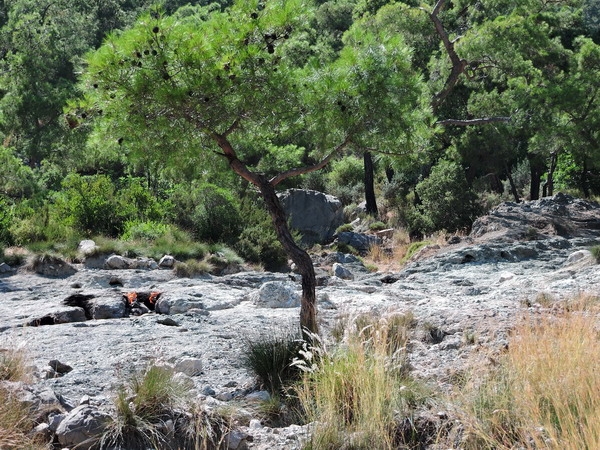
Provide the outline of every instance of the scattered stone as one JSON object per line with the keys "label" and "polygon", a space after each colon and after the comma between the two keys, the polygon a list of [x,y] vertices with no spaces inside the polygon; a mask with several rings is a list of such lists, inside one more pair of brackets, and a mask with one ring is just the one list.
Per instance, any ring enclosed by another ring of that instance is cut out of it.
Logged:
{"label": "scattered stone", "polygon": [[185,357],[176,362],[174,368],[175,372],[180,372],[191,377],[197,376],[201,374],[203,369],[202,361],[199,358]]}
{"label": "scattered stone", "polygon": [[301,295],[295,290],[295,286],[289,283],[275,281],[270,282],[265,282],[258,291],[251,294],[250,299],[256,306],[266,308],[288,308],[299,307]]}
{"label": "scattered stone", "polygon": [[271,399],[271,395],[266,391],[256,391],[250,393],[245,397],[247,401],[256,402],[266,402],[270,400]]}
{"label": "scattered stone", "polygon": [[12,271],[12,268],[7,264],[3,262],[1,263],[0,264],[0,274],[3,274],[8,273]]}
{"label": "scattered stone", "polygon": [[121,270],[130,268],[132,264],[131,260],[122,256],[113,254],[106,259],[105,264],[106,269],[114,269]]}
{"label": "scattered stone", "polygon": [[101,411],[96,407],[88,405],[81,405],[72,410],[60,423],[56,431],[59,443],[66,447],[74,447],[78,449],[89,450],[94,447],[99,437],[111,420],[111,417],[106,413]]}
{"label": "scattered stone", "polygon": [[369,252],[370,248],[375,245],[380,245],[383,243],[382,239],[377,236],[359,233],[351,232],[341,232],[337,234],[337,242],[348,245],[352,247],[358,251],[362,256]]}
{"label": "scattered stone", "polygon": [[228,450],[245,450],[249,447],[247,443],[250,436],[246,433],[242,431],[238,430],[232,430],[224,436],[224,441],[226,444]]}
{"label": "scattered stone", "polygon": [[59,374],[63,375],[72,371],[73,369],[70,365],[66,364],[63,363],[57,360],[50,360],[49,365],[53,370]]}
{"label": "scattered stone", "polygon": [[346,280],[354,280],[354,275],[343,265],[339,263],[334,263],[332,267],[332,271],[333,275],[339,278]]}
{"label": "scattered stone", "polygon": [[95,254],[98,250],[99,248],[93,240],[83,240],[79,242],[78,249],[77,249],[79,254],[85,257],[91,255]]}
{"label": "scattered stone", "polygon": [[157,323],[160,324],[168,326],[174,326],[178,327],[181,326],[180,323],[169,317],[165,317],[167,318],[161,318],[157,320]]}
{"label": "scattered stone", "polygon": [[164,255],[160,260],[158,264],[159,268],[171,269],[175,266],[176,260],[173,256],[169,255]]}

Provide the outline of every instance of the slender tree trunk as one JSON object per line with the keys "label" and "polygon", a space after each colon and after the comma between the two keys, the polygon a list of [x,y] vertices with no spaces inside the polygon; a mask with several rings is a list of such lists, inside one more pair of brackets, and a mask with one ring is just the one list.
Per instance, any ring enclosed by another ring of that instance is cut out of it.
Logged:
{"label": "slender tree trunk", "polygon": [[547,174],[547,179],[543,186],[543,197],[549,196],[553,196],[553,174],[556,168],[557,164],[557,152],[552,152],[550,159],[550,163]]}
{"label": "slender tree trunk", "polygon": [[388,182],[391,183],[395,174],[395,172],[393,168],[389,167],[388,166],[385,170],[386,177]]}
{"label": "slender tree trunk", "polygon": [[588,176],[588,171],[587,158],[584,157],[582,166],[582,170],[580,180],[580,184],[583,194],[586,199],[590,197],[589,181]]}
{"label": "slender tree trunk", "polygon": [[374,168],[372,156],[369,151],[365,151],[363,156],[364,168],[364,186],[365,190],[366,210],[367,214],[376,217],[378,213],[374,188]]}
{"label": "slender tree trunk", "polygon": [[518,193],[514,180],[511,174],[509,169],[507,168],[506,172],[508,180],[509,180],[510,188],[511,192],[516,203],[520,203],[520,199]]}
{"label": "slender tree trunk", "polygon": [[530,173],[531,177],[530,186],[530,200],[538,200],[539,198],[541,183],[541,178],[544,172],[544,166],[537,155],[529,154],[528,153],[528,157],[530,165]]}
{"label": "slender tree trunk", "polygon": [[287,222],[287,218],[276,194],[274,186],[265,178],[261,178],[259,186],[260,191],[265,202],[266,207],[271,216],[278,239],[288,255],[296,265],[299,272],[302,278],[302,295],[300,317],[300,323],[303,333],[308,340],[312,340],[305,334],[305,330],[313,334],[318,334],[318,326],[316,316],[316,277],[312,261],[308,253],[296,244],[290,232]]}

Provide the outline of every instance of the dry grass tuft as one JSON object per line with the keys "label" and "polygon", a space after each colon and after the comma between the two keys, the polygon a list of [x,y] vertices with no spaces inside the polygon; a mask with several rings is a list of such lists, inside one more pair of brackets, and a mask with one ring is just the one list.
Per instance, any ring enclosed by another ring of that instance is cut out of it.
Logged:
{"label": "dry grass tuft", "polygon": [[425,400],[428,394],[423,387],[407,377],[403,369],[406,335],[397,331],[413,321],[406,316],[380,318],[363,316],[354,318],[347,328],[345,343],[333,352],[329,353],[319,350],[311,352],[321,355],[306,374],[298,388],[298,396],[309,421],[314,424],[307,448],[312,449],[350,448],[355,449],[387,449],[398,448],[397,428],[399,421],[411,416],[416,406]]}
{"label": "dry grass tuft", "polygon": [[37,442],[29,436],[34,426],[32,415],[28,405],[20,400],[16,391],[8,385],[3,385],[2,382],[28,382],[31,378],[31,372],[26,363],[27,359],[24,351],[17,347],[11,350],[0,349],[0,449],[13,450],[19,450],[26,449],[33,450],[46,448],[45,444]]}
{"label": "dry grass tuft", "polygon": [[562,309],[557,315],[547,314],[539,317],[524,319],[515,329],[510,340],[509,348],[497,367],[482,381],[470,383],[466,403],[468,431],[465,449],[508,449],[513,448],[570,450],[600,448],[600,342],[595,315],[598,311],[598,304],[590,305],[589,297],[573,299],[570,308]]}

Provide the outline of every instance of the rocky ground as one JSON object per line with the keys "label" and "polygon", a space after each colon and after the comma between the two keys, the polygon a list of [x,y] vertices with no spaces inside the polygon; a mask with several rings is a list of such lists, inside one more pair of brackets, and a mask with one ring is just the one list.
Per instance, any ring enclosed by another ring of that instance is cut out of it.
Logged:
{"label": "rocky ground", "polygon": [[[255,272],[244,272],[217,277],[177,278],[171,270],[149,265],[135,269],[97,269],[81,263],[69,276],[53,277],[22,271],[9,271],[0,276],[0,348],[23,346],[34,364],[39,377],[29,389],[32,397],[62,404],[64,414],[81,403],[108,410],[115,388],[133,369],[155,361],[171,364],[194,383],[189,396],[202,397],[216,403],[251,399],[256,387],[252,376],[242,367],[240,356],[249,339],[287,327],[293,328],[298,321],[300,284],[293,275]],[[587,249],[600,243],[600,205],[561,195],[523,204],[504,203],[476,222],[469,237],[455,237],[446,245],[425,247],[401,271],[393,273],[368,273],[354,257],[336,253],[314,259],[321,273],[321,286],[318,290],[320,324],[326,334],[342,317],[363,312],[411,312],[417,320],[417,329],[409,347],[412,373],[444,389],[455,374],[467,367],[475,354],[489,355],[506,345],[507,332],[521,314],[547,307],[547,299],[566,299],[582,293],[599,295],[600,267]],[[254,420],[243,431],[248,438],[237,448],[284,449],[299,448],[306,429],[296,426],[279,429],[266,428]],[[161,292],[156,312],[127,317],[122,295],[131,292]],[[349,270],[346,279],[325,274],[334,262]],[[54,361],[71,366],[72,370],[62,374]]]}

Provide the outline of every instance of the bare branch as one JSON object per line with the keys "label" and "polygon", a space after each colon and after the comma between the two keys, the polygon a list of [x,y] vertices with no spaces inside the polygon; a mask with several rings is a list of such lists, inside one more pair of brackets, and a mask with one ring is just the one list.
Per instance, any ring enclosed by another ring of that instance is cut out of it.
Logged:
{"label": "bare branch", "polygon": [[473,119],[449,119],[441,120],[436,122],[437,125],[446,126],[462,126],[481,125],[500,122],[507,123],[511,121],[511,117],[496,116],[498,117],[489,117]]}
{"label": "bare branch", "polygon": [[349,145],[350,141],[348,136],[344,141],[344,142],[339,145],[323,159],[319,162],[313,165],[288,170],[277,175],[269,180],[269,181],[274,187],[282,181],[293,176],[300,175],[312,172],[320,169],[327,165],[336,154],[340,152]]}

